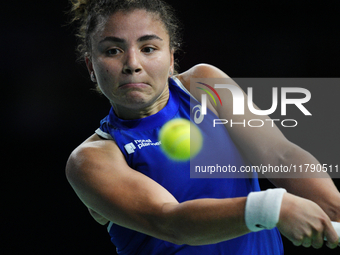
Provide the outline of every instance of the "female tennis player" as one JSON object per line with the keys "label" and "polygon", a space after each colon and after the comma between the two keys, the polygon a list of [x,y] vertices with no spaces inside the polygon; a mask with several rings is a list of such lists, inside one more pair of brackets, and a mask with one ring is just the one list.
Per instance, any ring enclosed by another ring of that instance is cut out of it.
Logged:
{"label": "female tennis player", "polygon": [[[73,2],[74,21],[79,21],[79,49],[86,63],[91,79],[110,102],[112,107],[95,132],[72,152],[66,167],[67,178],[74,190],[96,221],[103,225],[107,224],[109,235],[119,254],[245,254],[284,254],[280,232],[296,246],[320,248],[327,237],[327,247],[334,248],[338,245],[338,236],[330,221],[340,220],[340,195],[330,178],[271,179],[278,188],[261,191],[256,177],[250,178],[194,179],[189,175],[190,162],[176,162],[169,159],[163,154],[157,142],[160,128],[168,121],[175,118],[190,118],[190,97],[194,97],[199,104],[201,92],[190,88],[190,78],[228,78],[227,74],[212,65],[200,64],[181,74],[176,74],[174,54],[179,46],[178,26],[172,7],[160,0],[85,0]],[[219,125],[209,136],[210,143],[224,146],[212,153],[227,165],[240,166],[247,164],[260,165],[285,165],[318,164],[317,160],[310,154],[287,140],[276,127],[266,126],[254,129]],[[216,107],[208,101],[208,118],[231,119],[232,97],[225,89],[219,92],[224,107]],[[246,112],[242,119],[254,119],[253,113]],[[200,127],[204,136],[204,128]]]}

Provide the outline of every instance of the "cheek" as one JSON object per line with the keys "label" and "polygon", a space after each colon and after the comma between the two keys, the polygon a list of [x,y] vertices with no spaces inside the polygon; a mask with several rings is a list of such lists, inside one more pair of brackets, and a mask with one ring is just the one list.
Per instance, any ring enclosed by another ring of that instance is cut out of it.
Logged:
{"label": "cheek", "polygon": [[104,62],[99,62],[95,65],[94,69],[97,76],[97,81],[99,82],[103,82],[112,81],[113,77],[115,77],[117,70],[115,70],[116,65],[110,65]]}
{"label": "cheek", "polygon": [[110,74],[110,69],[106,68],[100,69],[102,68],[98,68],[96,69],[95,69],[97,81],[98,86],[104,95],[107,96],[112,93],[112,91],[114,87],[115,82],[113,80],[111,75]]}
{"label": "cheek", "polygon": [[168,57],[160,57],[156,59],[155,59],[150,66],[150,71],[154,71],[152,72],[158,76],[161,80],[161,78],[163,79],[168,77],[170,68],[170,58]]}
{"label": "cheek", "polygon": [[109,77],[108,78],[108,74],[107,72],[103,70],[100,70],[96,72],[97,76],[97,81],[101,87],[102,86],[107,82],[107,81]]}

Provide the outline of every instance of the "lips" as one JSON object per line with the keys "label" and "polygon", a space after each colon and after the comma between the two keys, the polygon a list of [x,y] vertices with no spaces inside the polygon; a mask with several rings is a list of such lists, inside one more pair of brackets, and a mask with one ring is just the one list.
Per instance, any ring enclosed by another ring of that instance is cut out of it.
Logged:
{"label": "lips", "polygon": [[128,83],[124,83],[119,86],[121,88],[138,88],[149,87],[150,85],[146,83],[140,82],[126,82]]}

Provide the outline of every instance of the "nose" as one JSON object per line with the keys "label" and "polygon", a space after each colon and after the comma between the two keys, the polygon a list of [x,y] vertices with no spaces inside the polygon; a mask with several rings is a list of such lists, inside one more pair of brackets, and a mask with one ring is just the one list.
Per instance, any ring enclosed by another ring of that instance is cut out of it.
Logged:
{"label": "nose", "polygon": [[126,51],[126,55],[122,72],[125,74],[131,74],[138,73],[142,71],[142,68],[138,57],[138,53],[131,49],[127,53]]}

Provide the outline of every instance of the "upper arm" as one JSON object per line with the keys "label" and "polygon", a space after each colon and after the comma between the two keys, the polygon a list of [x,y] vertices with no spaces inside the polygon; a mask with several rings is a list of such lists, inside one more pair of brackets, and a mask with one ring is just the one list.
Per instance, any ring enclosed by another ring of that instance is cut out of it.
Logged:
{"label": "upper arm", "polygon": [[169,239],[167,236],[161,236],[165,231],[159,228],[167,227],[162,222],[162,209],[164,205],[169,203],[178,204],[175,198],[166,190],[157,183],[146,176],[130,168],[127,164],[123,155],[113,141],[95,141],[80,146],[72,153],[67,163],[66,172],[67,178],[73,188],[79,197],[86,206],[114,223],[147,234]]}
{"label": "upper arm", "polygon": [[[215,106],[210,97],[208,97],[207,107],[215,113],[219,119],[228,120],[228,123],[225,125],[232,138],[241,149],[248,159],[254,164],[258,164],[267,163],[276,164],[281,160],[291,154],[296,150],[300,150],[300,148],[288,141],[274,123],[273,121],[268,121],[271,117],[256,115],[249,111],[247,104],[247,96],[244,92],[229,76],[219,69],[213,66],[205,64],[200,64],[192,68],[178,77],[184,85],[196,99],[200,101],[201,95],[204,92],[194,86],[190,86],[190,78],[225,78],[227,82],[236,86],[241,89],[244,96],[244,115],[233,115],[233,96],[229,89],[215,88],[222,101],[222,105],[218,104]],[[247,124],[252,119],[262,120],[263,126],[261,127],[252,127]],[[235,123],[245,123],[245,125],[241,124],[230,126],[231,119]],[[256,105],[253,106],[258,109]],[[209,84],[212,86],[215,84]]]}

